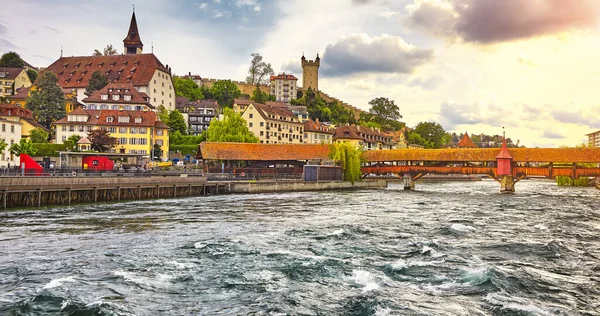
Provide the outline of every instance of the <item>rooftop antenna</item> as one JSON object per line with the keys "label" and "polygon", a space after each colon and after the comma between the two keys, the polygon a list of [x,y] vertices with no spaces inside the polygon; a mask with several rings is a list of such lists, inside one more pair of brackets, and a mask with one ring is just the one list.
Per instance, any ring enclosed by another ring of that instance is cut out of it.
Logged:
{"label": "rooftop antenna", "polygon": [[153,53],[153,42],[151,42],[151,53]]}
{"label": "rooftop antenna", "polygon": [[503,139],[505,139],[505,132],[504,127],[502,127],[503,131]]}
{"label": "rooftop antenna", "polygon": [[60,56],[62,59],[63,55],[63,47],[61,44],[61,51]]}
{"label": "rooftop antenna", "polygon": [[135,12],[135,4],[131,5],[133,6],[133,12]]}

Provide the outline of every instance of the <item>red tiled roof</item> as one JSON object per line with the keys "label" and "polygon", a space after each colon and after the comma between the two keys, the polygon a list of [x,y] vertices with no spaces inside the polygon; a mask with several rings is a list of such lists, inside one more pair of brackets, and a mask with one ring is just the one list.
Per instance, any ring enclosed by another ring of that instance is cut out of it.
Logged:
{"label": "red tiled roof", "polygon": [[[151,111],[115,110],[100,110],[76,109],[67,115],[87,115],[88,117],[87,122],[68,122],[68,116],[64,117],[54,122],[53,124],[69,124],[88,125],[111,126],[124,126],[169,128],[167,127],[163,127],[164,123],[160,122],[158,116],[155,112]],[[122,117],[125,116],[129,117],[129,123],[119,122],[118,117]],[[140,118],[142,119],[141,123],[135,123],[135,118]],[[113,122],[107,122],[107,117],[113,117]]]}
{"label": "red tiled roof", "polygon": [[277,79],[292,80],[298,80],[294,75],[290,74],[288,74],[282,73],[282,74],[270,76],[270,80],[272,81]]}
{"label": "red tiled roof", "polygon": [[26,121],[30,124],[35,127],[41,128],[47,131],[49,131],[48,129],[35,120],[31,111],[22,107],[11,104],[0,104],[0,115],[7,116],[16,116],[21,118]]}
{"label": "red tiled roof", "polygon": [[10,98],[8,99],[15,100],[27,99],[28,97],[29,90],[31,89],[31,85],[30,87],[22,87],[16,90],[17,93],[15,95],[8,97]]}
{"label": "red tiled roof", "polygon": [[336,129],[333,139],[335,140],[340,139],[359,139],[369,143],[374,143],[378,142],[389,143],[393,137],[377,130],[372,129],[367,127],[354,125],[348,125]]}
{"label": "red tiled roof", "polygon": [[13,80],[25,69],[21,68],[8,68],[0,67],[0,79],[7,80]]}
{"label": "red tiled roof", "polygon": [[[86,103],[94,102],[98,102],[116,104],[142,104],[147,106],[151,108],[155,108],[144,97],[132,84],[128,83],[111,83],[101,89],[96,91],[92,95],[82,101]],[[108,100],[102,100],[101,95],[108,95]],[[128,94],[131,98],[131,100],[127,101],[123,97]],[[119,100],[113,100],[113,95],[119,95]]]}
{"label": "red tiled roof", "polygon": [[107,76],[109,82],[126,83],[130,83],[136,86],[144,86],[149,84],[154,74],[157,69],[167,73],[169,73],[168,69],[162,64],[154,54],[131,54],[127,55],[93,56],[61,57],[43,71],[53,71],[57,76],[59,85],[64,88],[86,88],[94,71],[98,71]]}
{"label": "red tiled roof", "polygon": [[298,144],[269,144],[247,143],[210,143],[204,142],[199,145],[198,158],[209,160],[239,160],[262,161],[291,161],[298,160],[327,159],[329,155],[330,149],[330,145]]}
{"label": "red tiled roof", "polygon": [[[259,103],[253,103],[252,104],[257,110],[262,117],[266,120],[276,120],[290,122],[295,123],[299,123],[297,116],[291,111],[287,107],[275,106],[270,106],[265,104]],[[287,118],[285,120],[279,118],[281,117]],[[268,117],[272,115],[273,117]]]}
{"label": "red tiled roof", "polygon": [[476,145],[471,139],[468,134],[469,133],[465,133],[458,143],[457,146],[460,148],[474,148],[478,147]]}
{"label": "red tiled roof", "polygon": [[304,131],[307,132],[313,132],[329,134],[335,134],[335,132],[327,127],[329,126],[324,125],[319,122],[311,121],[307,121],[305,122],[304,123]]}
{"label": "red tiled roof", "polygon": [[239,105],[249,105],[254,102],[253,100],[245,99],[234,99],[234,104]]}
{"label": "red tiled roof", "polygon": [[265,102],[266,105],[273,106],[282,106],[286,107],[289,105],[284,102],[278,101],[269,101]]}

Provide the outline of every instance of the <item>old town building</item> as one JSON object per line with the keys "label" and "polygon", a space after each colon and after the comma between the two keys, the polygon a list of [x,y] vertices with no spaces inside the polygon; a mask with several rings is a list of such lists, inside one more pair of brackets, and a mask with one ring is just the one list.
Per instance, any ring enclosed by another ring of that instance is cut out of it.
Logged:
{"label": "old town building", "polygon": [[217,119],[220,112],[220,107],[216,101],[212,100],[202,100],[193,102],[184,97],[177,97],[177,108],[182,114],[188,126],[188,133],[191,135],[198,135],[202,133],[202,131],[207,130],[212,120]]}
{"label": "old town building", "polygon": [[333,139],[335,143],[350,143],[366,151],[369,150],[381,150],[396,149],[392,136],[386,134],[377,129],[372,129],[367,127],[355,125],[346,125],[336,129]]}
{"label": "old town building", "polygon": [[[26,88],[22,88],[18,89],[16,94],[12,96],[8,97],[10,103],[22,107],[26,107],[27,100],[32,94],[32,93],[38,89],[36,85],[31,86]],[[66,113],[68,113],[79,107],[84,106],[79,102],[77,100],[77,93],[75,89],[62,88],[64,96],[65,104],[65,109]]]}
{"label": "old town building", "polygon": [[278,75],[270,77],[270,83],[271,95],[275,96],[277,101],[288,103],[297,98],[297,83],[298,79],[294,76],[290,74],[283,73]]}
{"label": "old town building", "polygon": [[25,68],[12,68],[0,67],[0,96],[4,96],[8,97],[16,93],[16,90],[22,88],[26,88],[32,85],[32,83],[27,73]]}
{"label": "old town building", "polygon": [[140,92],[130,83],[123,84],[119,83],[111,83],[103,88],[95,92],[91,95],[83,100],[85,104],[84,108],[91,110],[130,110],[143,111],[154,110],[154,106],[149,101],[149,97],[146,93]]}
{"label": "old town building", "polygon": [[248,128],[255,136],[259,138],[260,143],[274,143],[293,144],[303,143],[303,131],[304,127],[297,117],[297,116],[285,107],[279,106],[270,106],[265,104],[250,102],[246,109],[242,114],[242,118],[246,120]]}
{"label": "old town building", "polygon": [[0,152],[0,168],[6,168],[12,166],[18,166],[20,162],[19,160],[19,156],[11,154],[9,149],[11,145],[15,144],[20,142],[21,138],[22,130],[21,132],[22,125],[20,122],[20,118],[15,116],[8,116],[0,115],[0,140],[3,140],[7,145],[5,149]]}
{"label": "old town building", "polygon": [[58,76],[58,84],[63,88],[77,90],[77,100],[81,102],[86,98],[85,90],[93,73],[97,71],[106,76],[109,82],[123,84],[132,84],[139,92],[146,93],[149,98],[149,103],[155,107],[162,106],[172,110],[175,106],[175,93],[171,76],[171,70],[161,62],[153,53],[143,54],[143,46],[138,32],[136,18],[134,12],[128,34],[124,41],[124,49],[126,53],[122,55],[61,57],[43,71],[53,71]]}
{"label": "old town building", "polygon": [[335,134],[334,129],[327,125],[321,123],[317,120],[318,121],[308,121],[304,122],[304,143],[311,144],[319,144],[324,143],[328,144],[333,142],[333,135]]}
{"label": "old town building", "polygon": [[105,129],[109,132],[110,136],[117,138],[118,142],[117,146],[111,150],[112,152],[144,155],[153,158],[153,147],[156,143],[160,146],[161,154],[160,158],[166,161],[169,145],[168,131],[169,127],[159,120],[157,113],[153,111],[117,110],[100,110],[76,109],[63,118],[53,123],[56,127],[56,143],[61,144],[72,135],[77,135],[83,138],[87,136],[90,131],[97,129]]}
{"label": "old town building", "polygon": [[29,138],[32,130],[36,128],[40,128],[45,130],[47,132],[51,132],[48,130],[34,119],[32,112],[29,110],[13,104],[0,104],[0,117],[6,119],[18,118],[18,121],[21,125],[20,130],[20,138]]}

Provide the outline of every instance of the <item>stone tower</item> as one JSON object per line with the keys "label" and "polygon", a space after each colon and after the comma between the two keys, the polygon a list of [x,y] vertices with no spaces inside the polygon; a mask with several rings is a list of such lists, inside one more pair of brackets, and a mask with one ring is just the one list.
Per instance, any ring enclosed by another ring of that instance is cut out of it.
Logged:
{"label": "stone tower", "polygon": [[309,88],[312,88],[313,91],[318,91],[318,70],[320,66],[320,58],[318,53],[315,60],[306,60],[304,54],[301,59],[303,72],[303,88],[305,91]]}
{"label": "stone tower", "polygon": [[136,18],[134,10],[133,12],[130,24],[129,31],[126,37],[123,41],[124,45],[124,54],[142,54],[143,50],[143,44],[140,37],[138,30]]}

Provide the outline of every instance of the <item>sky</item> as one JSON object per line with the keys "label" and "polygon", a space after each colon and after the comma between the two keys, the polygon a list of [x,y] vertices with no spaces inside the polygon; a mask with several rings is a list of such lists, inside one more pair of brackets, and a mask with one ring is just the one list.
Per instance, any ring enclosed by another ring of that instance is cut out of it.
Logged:
{"label": "sky", "polygon": [[600,62],[600,1],[594,0],[209,0],[148,0],[135,2],[124,0],[0,0],[0,53],[16,51],[28,62],[39,67],[47,66],[59,58],[62,48],[64,56],[88,55],[110,43],[122,53],[122,41],[127,33],[134,4],[139,29],[145,52],[153,52],[177,74],[197,74],[205,78],[245,80],[252,53],[260,53],[276,72],[291,72],[302,81],[300,58],[303,54],[311,60],[319,53],[321,58],[319,90],[367,111],[370,99],[387,97],[399,105],[403,119],[409,127],[425,121],[436,121],[449,132],[477,134],[501,134],[504,126],[508,137],[528,147],[574,146],[587,141],[586,134],[600,130]]}

